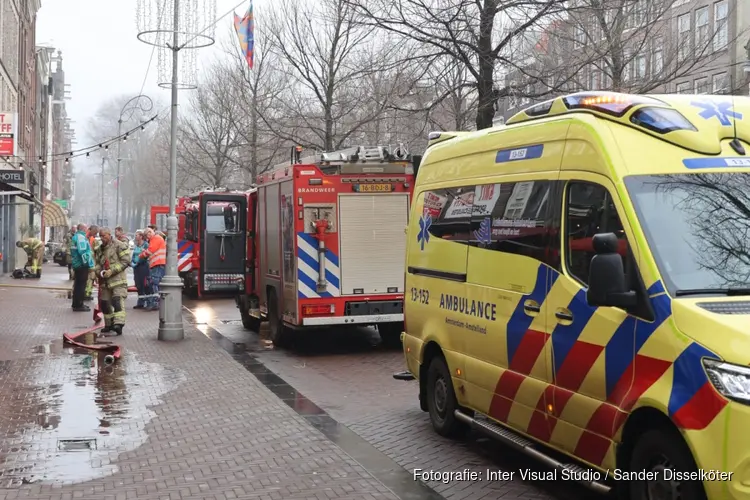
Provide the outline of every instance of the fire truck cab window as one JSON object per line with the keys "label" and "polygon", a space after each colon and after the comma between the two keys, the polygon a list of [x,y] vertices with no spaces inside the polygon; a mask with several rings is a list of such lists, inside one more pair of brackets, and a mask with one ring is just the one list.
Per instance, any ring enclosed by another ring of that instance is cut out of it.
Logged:
{"label": "fire truck cab window", "polygon": [[552,265],[548,250],[548,233],[550,226],[549,221],[554,181],[540,180],[523,182],[480,185],[476,186],[471,216],[471,227],[472,231],[471,244],[480,248],[524,256]]}
{"label": "fire truck cab window", "polygon": [[474,186],[428,191],[424,194],[423,217],[430,217],[429,233],[436,237],[457,242],[468,243],[470,236],[470,218],[474,194]]}
{"label": "fire truck cab window", "polygon": [[238,208],[236,203],[213,203],[209,202],[206,207],[206,217],[205,230],[212,233],[233,232],[237,232],[237,216]]}
{"label": "fire truck cab window", "polygon": [[615,233],[620,240],[619,252],[623,259],[623,265],[627,270],[627,264],[626,260],[628,244],[622,224],[610,195],[604,186],[586,182],[570,182],[567,187],[566,216],[566,232],[567,266],[569,273],[584,285],[588,283],[589,268],[591,260],[594,255],[592,241],[594,235],[602,233]]}
{"label": "fire truck cab window", "polygon": [[187,211],[184,216],[185,239],[192,241],[197,241],[197,219],[193,211]]}

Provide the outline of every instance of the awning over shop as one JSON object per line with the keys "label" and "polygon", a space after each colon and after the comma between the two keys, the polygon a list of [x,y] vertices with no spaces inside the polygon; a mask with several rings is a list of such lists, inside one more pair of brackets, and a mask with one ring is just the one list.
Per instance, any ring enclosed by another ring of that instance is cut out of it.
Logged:
{"label": "awning over shop", "polygon": [[0,181],[0,196],[5,195],[11,195],[18,196],[31,202],[39,207],[43,207],[43,203],[36,198],[33,194],[26,190]]}
{"label": "awning over shop", "polygon": [[44,202],[43,213],[45,227],[69,227],[70,225],[67,217],[62,207],[53,201],[49,200]]}

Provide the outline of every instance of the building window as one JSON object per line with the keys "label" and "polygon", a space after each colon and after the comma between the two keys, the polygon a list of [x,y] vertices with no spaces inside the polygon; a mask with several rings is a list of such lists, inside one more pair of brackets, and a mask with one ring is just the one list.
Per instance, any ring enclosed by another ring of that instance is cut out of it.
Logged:
{"label": "building window", "polygon": [[663,53],[662,49],[658,49],[653,52],[652,69],[652,74],[655,76],[660,75],[663,70]]}
{"label": "building window", "polygon": [[700,54],[705,50],[708,41],[709,17],[709,7],[703,7],[695,11],[696,41],[695,40],[696,47],[696,52]]}
{"label": "building window", "polygon": [[679,94],[689,94],[691,91],[691,83],[689,82],[683,82],[676,85],[675,93]]}
{"label": "building window", "polygon": [[[612,79],[610,75],[607,71],[606,69],[602,72],[602,89],[605,90],[610,89],[612,86]],[[603,64],[603,68],[607,68],[607,66]]]}
{"label": "building window", "polygon": [[624,266],[628,247],[626,236],[615,206],[606,188],[600,185],[586,182],[574,182],[569,183],[567,190],[566,217],[566,225],[567,229],[566,242],[567,268],[570,274],[586,286],[588,282],[590,261],[595,254],[593,250],[593,238],[596,234],[607,233],[614,233],[620,240],[618,252],[622,257]]}
{"label": "building window", "polygon": [[589,89],[592,90],[599,90],[601,81],[601,72],[594,68],[592,68],[590,72]]}
{"label": "building window", "polygon": [[714,74],[712,84],[712,94],[728,94],[728,76],[726,72],[721,74],[715,75]]}
{"label": "building window", "polygon": [[695,79],[695,94],[708,94],[710,89],[709,88],[709,79],[706,77],[702,78]]}
{"label": "building window", "polygon": [[714,39],[714,50],[717,51],[722,50],[727,47],[728,41],[728,25],[727,21],[728,13],[728,4],[727,0],[723,0],[714,4],[714,28],[715,32]]}
{"label": "building window", "polygon": [[576,26],[575,31],[575,39],[574,43],[576,48],[579,48],[585,45],[586,38],[586,34],[582,26]]}
{"label": "building window", "polygon": [[640,54],[636,57],[635,64],[635,78],[638,80],[643,80],[646,78],[647,64],[647,60],[645,55]]}
{"label": "building window", "polygon": [[691,47],[690,41],[691,37],[691,24],[690,13],[678,17],[677,21],[678,27],[678,40],[679,46],[678,57],[678,61],[682,62],[686,60],[690,53]]}
{"label": "building window", "polygon": [[676,8],[681,6],[684,5],[688,4],[691,0],[675,0],[672,5],[672,8]]}

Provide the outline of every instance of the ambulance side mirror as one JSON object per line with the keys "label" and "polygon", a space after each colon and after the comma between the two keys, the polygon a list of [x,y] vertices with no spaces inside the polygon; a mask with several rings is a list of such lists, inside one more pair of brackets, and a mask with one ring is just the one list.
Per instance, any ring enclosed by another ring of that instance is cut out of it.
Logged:
{"label": "ambulance side mirror", "polygon": [[589,286],[586,296],[589,305],[594,306],[616,307],[628,310],[637,305],[637,293],[628,287],[622,258],[618,251],[619,241],[615,233],[602,233],[594,236],[592,242],[595,254],[590,263],[588,280]]}

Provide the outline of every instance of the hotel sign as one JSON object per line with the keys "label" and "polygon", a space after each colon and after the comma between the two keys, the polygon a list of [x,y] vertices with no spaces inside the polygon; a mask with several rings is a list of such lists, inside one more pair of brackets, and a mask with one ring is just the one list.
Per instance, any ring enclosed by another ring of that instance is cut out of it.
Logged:
{"label": "hotel sign", "polygon": [[0,170],[0,182],[11,184],[25,184],[25,170]]}

